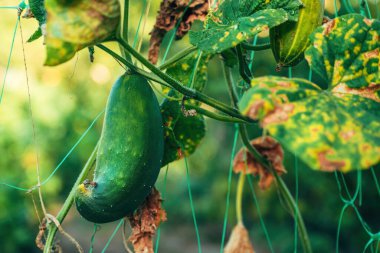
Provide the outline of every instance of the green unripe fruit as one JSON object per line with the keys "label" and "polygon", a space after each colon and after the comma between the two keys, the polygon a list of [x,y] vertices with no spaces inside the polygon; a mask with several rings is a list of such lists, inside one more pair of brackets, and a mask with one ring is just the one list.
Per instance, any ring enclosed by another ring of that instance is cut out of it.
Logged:
{"label": "green unripe fruit", "polygon": [[78,186],[75,199],[77,209],[84,218],[95,223],[102,223],[114,221],[133,213],[142,203],[150,192],[156,181],[160,170],[164,148],[162,119],[158,102],[155,95],[146,79],[138,75],[126,75],[119,78],[113,86],[108,99],[102,131],[96,159],[96,165],[92,181],[88,180]]}
{"label": "green unripe fruit", "polygon": [[270,29],[270,38],[271,48],[279,69],[282,67],[289,67],[298,64],[304,57],[304,52],[310,43],[309,36],[316,28],[322,24],[324,9],[324,3],[320,0],[302,0],[303,4],[299,13],[299,17],[297,22],[289,21]]}

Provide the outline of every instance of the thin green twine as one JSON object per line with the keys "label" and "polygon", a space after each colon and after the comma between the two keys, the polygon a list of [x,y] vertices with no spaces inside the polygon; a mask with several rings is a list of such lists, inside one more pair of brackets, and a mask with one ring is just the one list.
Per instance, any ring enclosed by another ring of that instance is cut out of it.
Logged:
{"label": "thin green twine", "polygon": [[121,219],[120,221],[114,230],[111,236],[108,240],[106,244],[101,253],[105,253],[107,249],[111,243],[111,242],[115,236],[117,232],[124,223],[124,219]]}
{"label": "thin green twine", "polygon": [[[267,229],[263,218],[262,216],[261,209],[258,202],[255,191],[254,189],[251,175],[247,174],[247,178],[249,183],[250,188],[253,198],[256,208],[257,212],[260,222],[260,224],[264,233],[269,248],[272,253],[274,252],[271,240]],[[250,56],[251,62],[250,60],[249,67],[251,72],[253,73],[254,69],[253,68],[253,60],[255,56],[255,52],[256,51],[252,50]],[[258,35],[256,35],[253,40],[252,45],[256,45],[258,40]]]}
{"label": "thin green twine", "polygon": [[[54,175],[60,168],[67,159],[76,148],[81,142],[88,133],[93,127],[99,118],[104,112],[104,110],[101,112],[100,112],[81,136],[78,140],[64,157],[61,161],[52,172],[41,184],[41,186],[46,184],[47,182],[51,180],[51,179]],[[0,185],[2,185],[21,191],[27,191],[25,192],[35,189],[33,188],[27,188],[19,187],[15,185],[7,183],[1,182],[0,181]]]}
{"label": "thin green twine", "polygon": [[[249,67],[252,73],[253,73],[253,59],[255,55],[255,51],[253,50],[252,49],[250,56],[251,61],[249,65]],[[254,46],[257,44],[258,36],[257,34],[254,38],[253,42],[252,43],[253,47]]]}
{"label": "thin green twine", "polygon": [[94,244],[95,238],[95,236],[98,230],[98,224],[94,223],[94,230],[92,236],[91,235],[90,248],[89,253],[92,253],[93,251]]}
{"label": "thin green twine", "polygon": [[299,192],[299,188],[298,169],[298,165],[299,165],[297,156],[295,156],[295,203],[297,207],[294,212],[295,212],[294,217],[294,252],[297,252],[298,246],[298,219],[297,221],[298,213],[298,206]]}
{"label": "thin green twine", "polygon": [[19,7],[17,6],[0,6],[0,9],[14,9],[18,10]]}
{"label": "thin green twine", "polygon": [[[295,208],[294,213],[294,252],[297,252],[298,246],[298,219],[297,221],[298,213],[298,208]],[[295,171],[295,205],[298,207],[299,184],[298,181],[298,159],[296,155],[295,157],[295,165],[294,163]],[[292,68],[293,67],[289,67],[288,70],[288,77],[291,78],[293,77]],[[309,81],[311,81],[311,72],[309,69]]]}
{"label": "thin green twine", "polygon": [[181,23],[184,16],[190,5],[192,4],[193,0],[191,0],[186,7],[183,12],[174,29],[170,31],[174,32],[173,33],[170,38],[168,45],[163,57],[162,62],[165,62],[171,47],[175,37],[177,31],[180,24]]}
{"label": "thin green twine", "polygon": [[16,34],[18,26],[20,19],[20,17],[18,17],[14,28],[13,34],[10,51],[7,62],[6,69],[2,85],[0,97],[0,106],[3,98],[5,88],[6,80],[8,73],[10,65],[12,54],[14,46]]}
{"label": "thin green twine", "polygon": [[258,216],[259,216],[260,222],[262,228],[267,241],[270,252],[274,253],[274,252],[270,237],[268,232],[263,218],[262,217],[261,209],[258,202],[255,191],[253,186],[253,182],[252,178],[250,174],[247,174],[247,178],[249,183],[250,188],[253,198],[256,208]]}
{"label": "thin green twine", "polygon": [[142,11],[140,17],[137,28],[136,33],[134,37],[134,40],[132,46],[134,49],[138,40],[138,37],[141,25],[142,20],[147,7],[147,0],[145,0],[144,3]]}
{"label": "thin green twine", "polygon": [[186,168],[186,175],[187,185],[189,197],[191,209],[194,224],[197,240],[198,248],[198,252],[201,253],[202,253],[200,236],[199,233],[196,217],[195,212],[195,210],[192,197],[190,179],[188,164],[187,159],[185,156],[184,160]]}
{"label": "thin green twine", "polygon": [[292,78],[292,67],[289,67],[288,70],[288,77],[291,78]]}
{"label": "thin green twine", "polygon": [[[190,184],[190,181],[188,173],[187,160],[185,156],[185,161],[187,176],[187,180],[190,202],[195,229],[198,243],[198,251],[201,252],[200,236],[199,235],[198,228],[195,215],[195,212],[192,199]],[[173,34],[170,39],[169,43],[166,49],[162,62],[163,63],[165,62],[170,49],[174,40],[176,32],[179,26],[184,14],[187,10],[193,0],[191,0],[188,5],[185,9],[180,19],[173,30]],[[189,85],[192,87],[195,79],[195,74],[201,58],[202,54],[199,50],[197,60],[192,72],[192,74],[189,81]],[[159,244],[161,236],[161,230],[159,226],[157,233],[155,252],[156,253],[158,252]],[[166,185],[167,181],[168,167],[166,169],[164,181],[164,191],[162,196],[164,197],[166,194]],[[144,12],[143,12],[140,18],[140,20],[138,26],[138,30],[139,30],[142,18]],[[135,40],[133,45],[135,45],[135,42],[138,35],[138,33],[136,33]],[[145,6],[147,2],[148,1],[145,1]]]}
{"label": "thin green twine", "polygon": [[[349,13],[355,13],[355,11],[352,5],[351,6],[351,2],[346,0],[343,0],[342,3],[344,7],[347,11]],[[335,10],[337,9],[336,2],[336,0],[333,2],[335,2],[334,6]],[[338,14],[336,10],[335,17],[339,16],[338,15]]]}
{"label": "thin green twine", "polygon": [[235,128],[234,139],[231,153],[229,170],[228,177],[227,187],[226,204],[225,212],[224,217],[223,227],[221,243],[220,249],[220,253],[223,253],[226,232],[228,219],[228,215],[230,203],[231,184],[232,180],[233,168],[233,162],[236,150],[237,142],[239,133],[238,131],[238,127],[235,123]]}
{"label": "thin green twine", "polygon": [[366,0],[362,0],[360,4],[359,2],[360,8],[360,13],[364,16],[366,16],[370,18],[371,20],[372,16],[367,0],[366,2]]}
{"label": "thin green twine", "polygon": [[[167,183],[167,179],[169,167],[169,163],[166,167],[164,179],[164,183],[162,193],[162,199],[165,199],[166,193]],[[157,231],[157,236],[156,240],[155,253],[157,253],[159,248],[160,237],[161,233],[161,227],[160,225]]]}
{"label": "thin green twine", "polygon": [[380,197],[380,186],[378,181],[373,167],[371,167],[371,173],[373,177],[376,188],[379,195]]}
{"label": "thin green twine", "polygon": [[[336,179],[341,200],[344,204],[340,214],[339,219],[337,231],[336,248],[336,252],[339,253],[339,242],[342,220],[343,222],[343,217],[348,207],[350,207],[354,210],[359,221],[365,231],[370,237],[369,241],[367,243],[363,251],[364,252],[375,242],[379,242],[380,238],[380,231],[376,234],[372,233],[370,228],[366,222],[363,219],[359,211],[355,205],[355,201],[356,201],[359,195],[361,187],[362,181],[362,171],[358,169],[357,174],[357,182],[356,189],[352,198],[348,188],[344,177],[340,172],[341,177],[338,176],[338,172],[335,172],[335,179]],[[347,194],[347,198],[343,196],[342,191],[342,184]]]}

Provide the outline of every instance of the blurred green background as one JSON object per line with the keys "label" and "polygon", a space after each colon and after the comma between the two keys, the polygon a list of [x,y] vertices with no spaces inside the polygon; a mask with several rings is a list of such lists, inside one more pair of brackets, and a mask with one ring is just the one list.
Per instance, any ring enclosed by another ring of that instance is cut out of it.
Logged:
{"label": "blurred green background", "polygon": [[[44,67],[44,47],[41,40],[28,44],[24,44],[27,70],[26,76],[20,30],[17,28],[9,71],[5,84],[4,95],[0,105],[0,182],[28,188],[36,184],[36,151],[38,155],[42,179],[46,179],[74,145],[95,118],[104,108],[107,96],[112,84],[123,72],[123,68],[112,58],[97,49],[94,63],[90,63],[87,50],[81,50],[73,60],[57,67]],[[233,137],[235,129],[234,125],[207,119],[207,135],[197,151],[189,160],[191,185],[203,252],[219,252],[226,203],[227,183]],[[299,206],[305,220],[315,252],[334,252],[338,222],[343,203],[340,198],[334,174],[314,172],[301,163],[296,164],[292,154],[287,154],[285,163],[288,173],[282,176],[294,194],[295,184],[294,166],[299,165]],[[159,190],[167,189],[164,205],[168,213],[168,221],[161,226],[160,252],[197,252],[197,244],[188,197],[184,160],[171,164],[168,170],[168,184],[164,185],[164,168],[157,183]],[[0,253],[39,252],[34,243],[38,230],[38,219],[32,200],[38,201],[38,195],[0,185]],[[49,213],[56,215],[76,178],[91,152],[100,134],[102,119],[100,119],[61,166],[57,173],[42,187],[43,197]],[[266,191],[259,190],[255,178],[255,193],[275,252],[292,252],[294,240],[294,221],[281,204],[275,186]],[[374,232],[380,230],[380,198],[370,171],[364,171],[360,191],[362,203],[358,210]],[[340,237],[340,252],[354,253],[362,251],[369,238],[361,226],[353,210],[348,208],[343,218]],[[244,219],[257,252],[270,252],[250,190],[247,184],[244,194]],[[4,78],[14,30],[17,18],[16,11],[0,9],[0,82]],[[88,253],[93,225],[80,217],[73,207],[63,224],[64,229],[78,240]],[[229,104],[225,83],[223,79],[220,59],[214,57],[209,67],[209,80],[206,93]],[[287,69],[276,74],[274,60],[270,51],[255,53],[254,68],[255,76],[270,75],[287,75]],[[146,55],[150,31],[154,23],[160,1],[152,1],[143,37],[142,53]],[[102,225],[95,238],[95,253],[102,250],[116,225],[116,223]],[[135,36],[138,21],[145,1],[131,0],[131,39]],[[236,222],[234,206],[236,176],[234,174],[227,235]],[[21,19],[24,40],[30,36],[37,26],[36,21]],[[123,252],[121,233],[118,232],[107,252]],[[308,77],[307,63],[303,62],[293,69],[293,77]],[[174,44],[170,51],[170,55],[189,45],[187,35],[183,40]],[[348,187],[352,193],[356,186],[356,172],[346,175]],[[65,252],[75,252],[74,248],[65,238],[57,236]],[[0,6],[16,6],[18,1],[0,0]],[[327,15],[333,12],[333,1],[326,1]],[[36,138],[34,142],[30,109],[32,109]],[[28,99],[27,77],[30,85],[31,106]],[[374,11],[376,1],[369,1],[371,7]],[[321,79],[315,76],[314,81],[322,85]],[[379,180],[379,168],[375,168]],[[167,39],[161,49],[166,48]],[[252,135],[258,132],[252,129]],[[343,8],[339,13],[345,13]]]}

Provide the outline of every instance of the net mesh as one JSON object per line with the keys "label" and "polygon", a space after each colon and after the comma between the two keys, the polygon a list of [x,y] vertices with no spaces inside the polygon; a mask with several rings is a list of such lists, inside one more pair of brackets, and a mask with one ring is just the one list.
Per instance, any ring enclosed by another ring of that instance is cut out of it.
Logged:
{"label": "net mesh", "polygon": [[[380,231],[375,231],[364,219],[359,210],[362,204],[362,174],[367,173],[371,175],[375,188],[380,198],[380,187],[374,167],[365,172],[358,170],[356,173],[356,186],[352,194],[347,183],[346,175],[336,171],[334,175],[338,191],[338,195],[342,204],[337,226],[335,251],[339,253],[341,231],[345,215],[349,209],[353,210],[363,230],[368,235],[368,240],[363,248],[363,252],[379,252],[380,238]],[[26,192],[31,192],[50,181],[91,130],[103,113],[101,111],[94,119],[76,142],[52,171],[38,186],[37,182],[34,186],[22,186],[4,181],[0,183],[0,185],[17,191]],[[223,252],[225,244],[230,206],[231,190],[233,179],[233,159],[236,153],[237,145],[239,136],[237,126],[235,126],[234,134],[227,179],[227,191],[225,201],[225,208],[220,245],[220,252]],[[274,252],[273,244],[263,217],[254,186],[254,179],[251,175],[247,175],[247,179],[255,208],[259,219],[259,223],[267,241],[267,247],[270,252]],[[185,157],[184,162],[186,170],[186,181],[189,201],[197,242],[198,252],[202,252],[201,236],[200,235],[196,215],[196,210],[192,194],[190,171],[189,164]],[[8,73],[10,68],[13,50],[18,29],[20,25],[20,15],[15,15],[15,21],[10,48],[6,63],[5,72],[1,86],[0,103],[0,107],[3,100],[4,92],[6,88]],[[365,16],[372,18],[371,11],[368,1],[364,0],[358,0],[354,6],[351,1],[344,0],[340,2],[348,12],[358,12]],[[298,206],[299,194],[299,161],[295,159],[294,167],[295,183],[294,190],[295,201]],[[139,20],[136,34],[133,40],[134,47],[136,46],[139,37],[141,24],[151,0],[145,0],[143,4],[142,12]],[[121,219],[117,224],[115,228],[101,252],[106,252],[109,246],[117,233],[124,224],[125,220]],[[15,6],[0,5],[0,11],[11,10],[15,10],[16,14],[26,7],[26,3],[23,0],[19,5]],[[89,252],[93,252],[96,239],[96,234],[100,227],[99,225],[95,224],[90,241],[90,248]],[[294,252],[298,252],[298,228],[297,220],[295,217],[294,222]],[[163,170],[164,176],[164,182],[161,190],[163,199],[166,195],[169,167]],[[169,42],[162,61],[165,62],[175,37],[175,30],[170,35]],[[159,251],[160,240],[165,238],[161,234],[161,230],[159,227],[157,234],[155,245],[155,253]],[[255,53],[253,50],[250,55],[249,68],[254,71],[254,61]],[[374,13],[379,17],[380,11],[379,2],[376,0],[374,2],[375,9]],[[334,11],[335,17],[339,16],[338,1],[334,0]],[[194,79],[194,74],[198,64],[193,65],[194,72],[189,85],[190,87]],[[288,73],[288,77],[293,77],[293,69],[289,68]],[[311,70],[309,70],[308,78],[311,82],[313,78]],[[256,36],[253,41],[253,45],[257,45],[258,37]],[[202,54],[198,51],[198,60]],[[181,20],[180,19],[175,29],[177,29]],[[34,204],[33,194],[31,194],[32,198]],[[38,211],[36,207],[36,212],[38,217]],[[293,215],[296,217],[297,213]]]}

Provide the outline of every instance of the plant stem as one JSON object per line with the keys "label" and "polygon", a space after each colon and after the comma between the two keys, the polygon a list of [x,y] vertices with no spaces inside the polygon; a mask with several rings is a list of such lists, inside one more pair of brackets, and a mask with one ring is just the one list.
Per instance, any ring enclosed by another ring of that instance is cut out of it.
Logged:
{"label": "plant stem", "polygon": [[[84,181],[89,171],[93,166],[95,162],[97,150],[98,148],[99,142],[98,142],[81,172],[73,186],[61,209],[56,217],[56,218],[59,222],[61,224],[66,216],[72,205],[74,201],[74,198],[78,185]],[[48,226],[48,233],[44,249],[44,253],[51,253],[51,249],[53,245],[55,236],[58,229],[52,221]]]}
{"label": "plant stem", "polygon": [[251,75],[250,71],[247,66],[243,55],[242,49],[240,45],[239,44],[236,48],[239,66],[239,72],[241,76],[244,80],[246,83],[250,84],[251,82]]}
{"label": "plant stem", "polygon": [[[156,76],[137,67],[130,62],[126,60],[116,53],[102,44],[99,44],[96,46],[103,50],[109,54],[117,60],[124,64],[128,67],[133,71],[145,77],[150,80],[154,81],[161,84],[162,85],[169,86],[162,79],[158,79]],[[199,107],[191,105],[186,105],[187,108],[194,109],[198,111],[200,113],[206,116],[217,120],[226,122],[243,123],[247,123],[247,121],[237,118],[211,112]]]}
{"label": "plant stem", "polygon": [[[124,39],[122,40],[128,41],[128,37],[129,19],[129,0],[124,0],[124,4],[123,21],[122,26],[120,37]],[[123,58],[124,58],[130,61],[132,60],[130,54],[122,47],[120,47]]]}
{"label": "plant stem", "polygon": [[[286,203],[288,208],[291,212],[293,216],[296,216],[301,244],[305,253],[312,253],[312,249],[306,228],[303,219],[293,198],[290,192],[282,178],[278,176],[276,172],[270,163],[250,144],[249,138],[246,126],[242,124],[239,124],[239,130],[242,141],[250,153],[254,156],[255,160],[263,166],[272,173],[275,178],[276,184],[282,197],[283,197]],[[232,76],[231,69],[224,65],[224,70],[229,91],[232,102],[236,107],[238,101],[238,97],[235,90],[233,81]]]}
{"label": "plant stem", "polygon": [[125,59],[116,53],[112,50],[101,44],[97,44],[99,45],[95,45],[113,57],[118,61],[122,63],[133,71],[145,77],[150,80],[154,81],[162,85],[169,87],[166,82],[165,82],[161,79],[157,78],[157,76],[145,71],[140,68],[139,68],[129,61]]}
{"label": "plant stem", "polygon": [[270,43],[268,43],[257,45],[252,45],[247,43],[243,43],[241,44],[244,49],[252,51],[258,51],[270,49],[271,46]]}
{"label": "plant stem", "polygon": [[197,47],[193,46],[191,47],[189,47],[181,51],[175,55],[173,57],[169,59],[164,63],[158,67],[160,70],[164,70],[171,66],[188,55],[197,50]]}
{"label": "plant stem", "polygon": [[187,104],[184,106],[188,109],[194,109],[199,113],[207,117],[220,121],[234,123],[242,123],[242,124],[246,123],[246,122],[240,119],[232,117],[217,113],[212,112],[200,107],[194,105],[188,104]]}
{"label": "plant stem", "polygon": [[247,122],[255,122],[255,121],[245,116],[241,115],[238,109],[229,106],[219,101],[204,94],[193,89],[191,89],[185,86],[180,82],[163,72],[147,60],[129,45],[121,38],[117,38],[117,41],[133,56],[145,66],[155,74],[170,85],[174,89],[180,93],[190,98],[197,100],[206,104],[230,116],[238,118],[243,120]]}
{"label": "plant stem", "polygon": [[236,211],[237,223],[242,224],[243,224],[243,220],[242,205],[243,192],[244,188],[245,179],[246,175],[244,171],[243,171],[241,172],[240,173],[237,187],[236,200]]}

